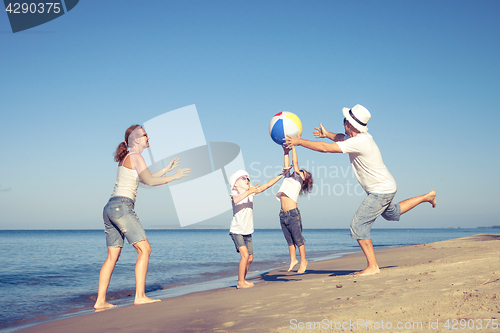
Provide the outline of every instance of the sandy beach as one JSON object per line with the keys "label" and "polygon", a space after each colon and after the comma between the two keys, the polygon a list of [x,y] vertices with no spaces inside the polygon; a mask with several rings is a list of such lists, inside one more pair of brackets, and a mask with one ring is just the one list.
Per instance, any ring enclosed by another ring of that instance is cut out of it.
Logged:
{"label": "sandy beach", "polygon": [[379,275],[354,278],[351,273],[364,269],[366,263],[362,252],[335,259],[317,262],[310,262],[306,273],[300,275],[293,271],[288,273],[285,268],[272,271],[250,279],[256,286],[242,291],[232,287],[200,292],[173,298],[163,299],[162,302],[138,306],[131,305],[105,311],[44,323],[24,329],[19,332],[143,332],[334,332],[446,332],[450,331],[469,332],[491,332],[500,331],[500,288],[499,235],[477,235],[468,237],[433,243],[376,250],[376,254],[381,271]]}

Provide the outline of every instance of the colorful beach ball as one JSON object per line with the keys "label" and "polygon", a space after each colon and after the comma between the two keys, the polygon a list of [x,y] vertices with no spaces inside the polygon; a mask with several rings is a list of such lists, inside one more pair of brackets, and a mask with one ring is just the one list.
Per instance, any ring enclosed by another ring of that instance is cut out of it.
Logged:
{"label": "colorful beach ball", "polygon": [[272,117],[269,127],[270,136],[274,142],[280,145],[283,145],[285,141],[283,139],[288,135],[294,137],[302,133],[302,125],[301,121],[298,116],[290,112],[284,111],[278,113]]}

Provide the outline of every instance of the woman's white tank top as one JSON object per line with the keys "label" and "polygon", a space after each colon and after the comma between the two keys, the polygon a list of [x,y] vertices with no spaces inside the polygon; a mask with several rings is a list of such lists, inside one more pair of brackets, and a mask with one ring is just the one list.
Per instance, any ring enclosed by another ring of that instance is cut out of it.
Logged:
{"label": "woman's white tank top", "polygon": [[118,166],[117,177],[114,189],[111,197],[120,196],[131,198],[134,202],[137,194],[137,190],[139,183],[139,176],[136,170],[127,168],[123,165],[126,158],[133,153],[129,153],[125,158],[122,165]]}

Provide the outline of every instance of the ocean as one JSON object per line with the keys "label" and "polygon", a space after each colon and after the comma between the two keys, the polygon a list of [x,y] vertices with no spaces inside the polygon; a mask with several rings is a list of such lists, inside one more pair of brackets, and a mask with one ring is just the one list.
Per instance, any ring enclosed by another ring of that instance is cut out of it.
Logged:
{"label": "ocean", "polygon": [[[99,271],[107,254],[104,232],[100,230],[0,230],[0,256],[2,263],[0,267],[0,303],[2,307],[0,314],[0,331],[13,331],[28,324],[92,311],[97,293]],[[146,284],[148,296],[159,298],[171,297],[201,290],[237,285],[237,266],[240,258],[226,229],[156,229],[146,231],[152,250]],[[500,234],[500,229],[372,229],[372,240],[376,249],[406,245],[427,243],[485,233]],[[303,233],[306,243],[306,252],[309,262],[338,257],[349,253],[360,252],[357,242],[350,238],[348,229],[305,229]],[[288,248],[280,229],[259,229],[253,233],[254,257],[249,276],[254,276],[275,268],[288,267],[289,259]],[[126,243],[112,277],[108,293],[108,301],[120,305],[132,304],[135,291],[134,268],[137,255],[133,247]]]}

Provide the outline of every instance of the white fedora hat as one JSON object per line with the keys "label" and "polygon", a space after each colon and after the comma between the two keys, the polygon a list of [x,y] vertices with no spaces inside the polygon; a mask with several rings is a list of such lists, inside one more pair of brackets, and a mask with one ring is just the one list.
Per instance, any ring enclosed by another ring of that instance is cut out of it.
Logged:
{"label": "white fedora hat", "polygon": [[351,109],[347,108],[343,108],[342,112],[344,116],[349,122],[352,126],[356,128],[359,132],[363,133],[368,131],[367,124],[371,117],[370,112],[366,108],[359,104],[357,104]]}

